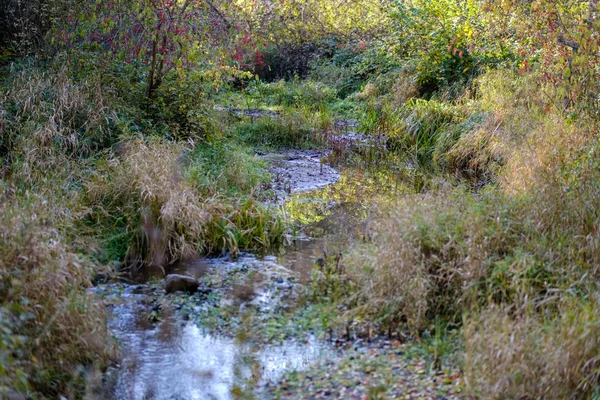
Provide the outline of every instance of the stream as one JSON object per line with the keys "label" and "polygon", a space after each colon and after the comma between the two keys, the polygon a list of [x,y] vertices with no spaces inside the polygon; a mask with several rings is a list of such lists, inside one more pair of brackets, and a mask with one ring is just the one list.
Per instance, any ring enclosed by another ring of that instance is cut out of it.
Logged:
{"label": "stream", "polygon": [[[284,372],[303,370],[314,364],[335,359],[340,351],[329,341],[317,338],[310,332],[295,331],[278,340],[255,338],[252,324],[262,324],[278,316],[283,311],[297,306],[314,268],[329,251],[340,251],[351,239],[360,236],[361,224],[368,211],[361,196],[375,196],[384,191],[406,191],[402,184],[388,177],[366,174],[359,168],[335,169],[331,158],[343,147],[365,147],[363,136],[352,132],[339,132],[332,140],[328,150],[293,150],[261,156],[271,164],[272,188],[277,203],[284,204],[289,215],[306,229],[289,237],[287,246],[277,254],[260,257],[245,252],[234,259],[227,255],[179,265],[169,272],[196,278],[203,282],[199,291],[191,295],[180,293],[166,295],[163,286],[164,271],[147,269],[132,276],[130,283],[114,283],[97,286],[94,290],[106,302],[109,315],[109,326],[120,345],[121,361],[104,374],[102,385],[94,391],[97,398],[130,400],[216,399],[223,400],[258,396],[262,398],[269,397],[260,389],[280,379]],[[222,322],[227,312],[243,316],[234,327]],[[211,323],[221,328],[211,329]]]}

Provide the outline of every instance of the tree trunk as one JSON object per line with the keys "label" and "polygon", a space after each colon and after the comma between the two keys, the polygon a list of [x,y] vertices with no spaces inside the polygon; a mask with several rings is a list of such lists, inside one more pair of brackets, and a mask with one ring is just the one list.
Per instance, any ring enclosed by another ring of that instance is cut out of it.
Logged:
{"label": "tree trunk", "polygon": [[156,64],[158,40],[158,33],[153,41],[152,48],[151,60],[150,69],[148,77],[147,88],[146,92],[147,98],[152,99],[154,94],[155,88],[155,82]]}

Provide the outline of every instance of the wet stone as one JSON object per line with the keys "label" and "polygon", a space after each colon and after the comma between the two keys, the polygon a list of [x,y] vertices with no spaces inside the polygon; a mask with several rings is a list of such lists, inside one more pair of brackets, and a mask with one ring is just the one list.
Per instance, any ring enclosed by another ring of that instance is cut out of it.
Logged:
{"label": "wet stone", "polygon": [[179,291],[193,293],[197,292],[200,286],[200,282],[193,278],[188,276],[175,274],[171,274],[166,276],[164,286],[165,290],[168,294],[177,292]]}

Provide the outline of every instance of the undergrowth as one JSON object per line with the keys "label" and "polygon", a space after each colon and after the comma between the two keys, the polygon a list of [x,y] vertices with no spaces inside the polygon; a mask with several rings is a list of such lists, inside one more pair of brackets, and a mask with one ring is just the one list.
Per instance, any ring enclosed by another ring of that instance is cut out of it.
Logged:
{"label": "undergrowth", "polygon": [[[180,260],[186,260],[211,252],[230,251],[235,254],[241,249],[268,249],[278,244],[285,224],[274,210],[264,207],[251,197],[230,199],[214,189],[215,183],[208,185],[197,175],[198,169],[192,169],[187,178],[185,170],[189,163],[189,150],[180,144],[164,142],[147,143],[129,142],[121,155],[105,161],[104,166],[100,166],[95,178],[87,187],[88,203],[96,205],[91,223],[110,233],[115,226],[120,226],[128,232],[123,239],[128,241],[127,254],[121,254],[129,265],[149,264],[154,265],[167,265]],[[232,163],[227,168],[237,168]],[[192,161],[192,168],[198,167]]]}
{"label": "undergrowth", "polygon": [[[595,366],[600,356],[595,321],[599,256],[598,206],[600,170],[597,163],[598,141],[593,134],[593,119],[582,114],[577,119],[567,120],[560,111],[549,110],[535,93],[540,88],[535,81],[497,70],[481,77],[477,96],[453,105],[434,100],[411,100],[385,118],[400,129],[387,140],[396,140],[408,158],[427,168],[437,165],[442,173],[452,173],[461,183],[430,183],[426,192],[378,204],[366,232],[368,240],[347,251],[328,274],[321,272],[316,282],[317,288],[331,287],[326,297],[346,310],[336,319],[340,327],[366,324],[383,333],[406,332],[418,336],[433,330],[438,318],[455,327],[462,326],[466,393],[482,398],[587,398],[597,392],[599,376]],[[483,180],[484,186],[471,184]]]}
{"label": "undergrowth", "polygon": [[13,71],[2,97],[2,133],[4,150],[0,194],[0,310],[3,328],[0,343],[0,395],[6,396],[14,390],[32,397],[55,397],[61,394],[76,396],[85,389],[87,372],[92,365],[102,368],[115,354],[106,325],[104,308],[87,291],[95,274],[104,269],[84,253],[97,245],[93,238],[78,234],[77,224],[89,210],[80,203],[80,187],[90,166],[87,160],[92,153],[108,146],[112,137],[110,127],[115,113],[106,105],[110,99],[99,87],[91,83],[77,83],[68,78],[66,69],[42,70],[28,65],[25,69]]}
{"label": "undergrowth", "polygon": [[[220,252],[267,251],[280,245],[287,226],[278,208],[260,203],[270,179],[264,163],[253,153],[275,149],[332,147],[334,159],[341,151],[330,140],[340,126],[374,137],[393,157],[374,151],[370,157],[398,173],[402,182],[373,176],[370,191],[349,183],[353,176],[347,173],[337,185],[316,193],[316,203],[304,202],[301,195],[287,205],[293,220],[316,224],[334,207],[346,201],[358,203],[362,193],[378,199],[368,211],[358,206],[352,219],[339,221],[339,228],[361,235],[351,249],[320,261],[313,284],[314,314],[309,317],[331,335],[336,330],[351,336],[352,329],[405,338],[426,337],[435,331],[436,343],[453,343],[458,331],[466,395],[478,398],[587,398],[600,396],[598,293],[600,254],[600,176],[596,86],[582,70],[595,63],[594,35],[579,49],[583,57],[563,57],[542,73],[530,64],[543,64],[559,53],[543,39],[529,64],[526,51],[504,40],[504,22],[526,37],[529,30],[490,12],[481,2],[416,1],[411,8],[395,2],[389,16],[404,27],[381,40],[339,42],[332,36],[319,42],[308,78],[266,83],[237,68],[214,69],[203,47],[193,59],[173,61],[163,72],[154,91],[146,91],[146,69],[135,61],[108,63],[92,51],[74,50],[69,55],[15,62],[1,71],[0,118],[0,397],[8,397],[17,392],[32,398],[81,397],[91,368],[102,369],[117,356],[107,328],[105,311],[88,290],[97,275],[109,276],[128,267],[158,266],[166,271],[178,261]],[[565,16],[581,14],[587,7],[565,7]],[[545,26],[544,14],[535,12],[529,16]],[[270,329],[274,337],[285,321],[277,321]],[[584,12],[593,23],[594,9]],[[441,346],[434,345],[436,364]],[[440,337],[452,331],[452,341]]]}
{"label": "undergrowth", "polygon": [[[174,126],[169,134],[168,109],[155,118],[139,103],[125,101],[117,90],[109,89],[105,77],[77,73],[60,55],[54,60],[34,60],[11,64],[1,87],[0,104],[0,336],[0,398],[21,393],[31,398],[80,397],[86,390],[90,372],[103,370],[118,354],[107,327],[105,307],[88,291],[96,277],[112,277],[126,266],[158,265],[167,271],[172,262],[214,252],[229,251],[234,254],[243,249],[262,251],[278,246],[286,226],[276,207],[267,207],[259,201],[262,187],[269,179],[265,164],[257,160],[248,148],[221,137],[217,131],[210,135],[190,122]],[[202,108],[202,116],[187,116],[204,127],[211,125],[205,119],[219,120]],[[184,112],[180,103],[175,109]]]}

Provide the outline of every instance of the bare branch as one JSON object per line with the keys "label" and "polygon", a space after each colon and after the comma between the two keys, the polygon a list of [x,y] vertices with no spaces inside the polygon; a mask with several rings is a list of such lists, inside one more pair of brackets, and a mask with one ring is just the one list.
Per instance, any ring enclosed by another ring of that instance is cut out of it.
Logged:
{"label": "bare branch", "polygon": [[580,44],[574,41],[564,38],[563,34],[558,37],[558,41],[559,43],[572,48],[575,51],[579,50]]}

